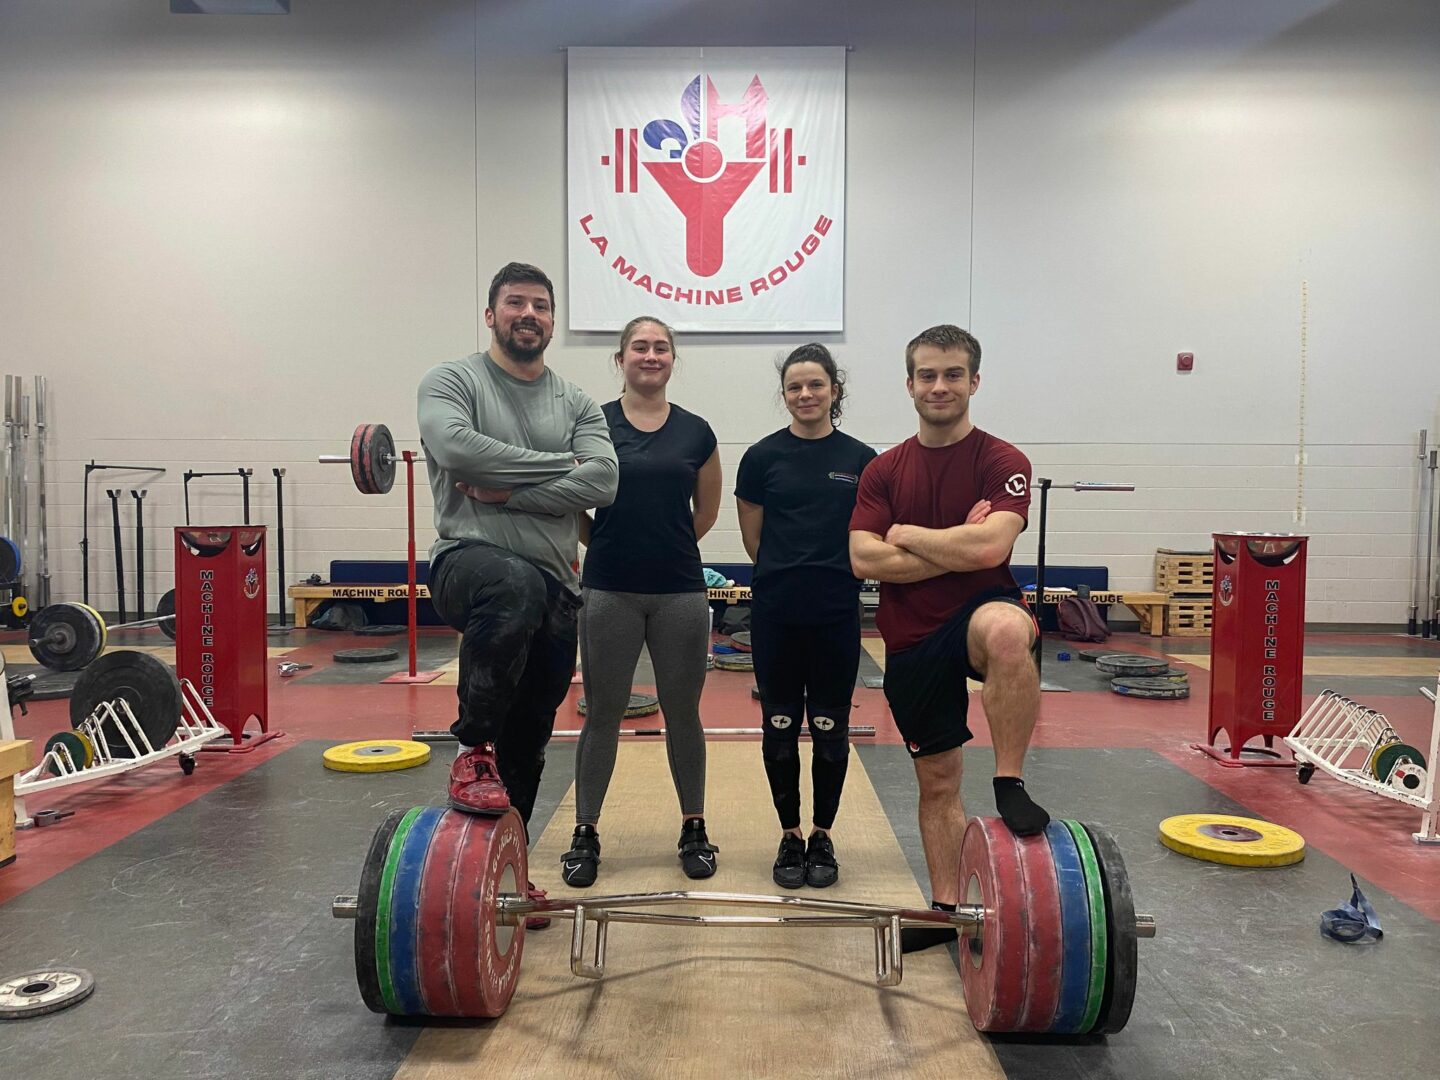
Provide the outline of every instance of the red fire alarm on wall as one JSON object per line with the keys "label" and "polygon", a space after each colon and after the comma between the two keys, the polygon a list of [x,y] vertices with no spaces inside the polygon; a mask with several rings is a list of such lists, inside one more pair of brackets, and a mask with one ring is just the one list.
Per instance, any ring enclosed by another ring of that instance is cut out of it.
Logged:
{"label": "red fire alarm on wall", "polygon": [[1177,355],[1177,372],[1187,373],[1193,371],[1194,365],[1194,355],[1190,352],[1182,352]]}

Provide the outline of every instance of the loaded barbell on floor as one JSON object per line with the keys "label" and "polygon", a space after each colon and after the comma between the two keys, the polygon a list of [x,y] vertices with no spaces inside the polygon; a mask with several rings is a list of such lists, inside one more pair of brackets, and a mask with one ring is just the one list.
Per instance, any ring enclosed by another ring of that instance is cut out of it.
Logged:
{"label": "loaded barbell on floor", "polygon": [[[1155,919],[1135,911],[1119,846],[1103,828],[1055,820],[1042,835],[1017,839],[997,818],[972,818],[965,831],[961,861],[962,903],[952,912],[799,897],[681,891],[535,900],[529,897],[525,830],[516,812],[490,818],[431,806],[389,813],[375,833],[361,873],[359,895],[335,897],[332,916],[356,920],[354,954],[361,997],[373,1012],[405,1016],[498,1017],[506,1011],[518,981],[526,918],[540,915],[572,920],[570,963],[573,974],[596,980],[604,975],[608,924],[755,927],[866,927],[875,934],[875,979],[880,986],[899,986],[903,974],[901,931],[908,927],[953,926],[961,936],[960,971],[971,1021],[982,1031],[1083,1034],[1119,1032],[1129,1019],[1136,986],[1138,937],[1154,937]],[[779,910],[786,914],[688,914],[638,909],[678,906]]]}
{"label": "loaded barbell on floor", "polygon": [[174,590],[161,597],[157,610],[169,614],[160,614],[155,618],[108,626],[98,611],[88,605],[76,603],[56,603],[46,606],[33,617],[28,627],[28,644],[35,661],[46,668],[58,671],[73,671],[85,669],[104,652],[109,631],[157,626],[173,641],[175,637]]}

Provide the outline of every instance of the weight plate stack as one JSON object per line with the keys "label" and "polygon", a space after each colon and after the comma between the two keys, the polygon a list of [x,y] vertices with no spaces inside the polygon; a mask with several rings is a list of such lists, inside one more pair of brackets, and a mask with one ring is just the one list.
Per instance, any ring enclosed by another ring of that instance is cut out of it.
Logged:
{"label": "weight plate stack", "polygon": [[1170,668],[1168,659],[1130,654],[1115,654],[1098,658],[1095,662],[1096,669],[1103,674],[1125,677],[1154,677],[1164,675]]}

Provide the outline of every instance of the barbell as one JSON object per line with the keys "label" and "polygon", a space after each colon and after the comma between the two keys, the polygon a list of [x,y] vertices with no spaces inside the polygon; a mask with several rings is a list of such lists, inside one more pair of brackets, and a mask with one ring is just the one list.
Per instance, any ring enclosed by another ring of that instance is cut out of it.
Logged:
{"label": "barbell", "polygon": [[[1119,1032],[1129,1019],[1137,984],[1137,938],[1155,936],[1155,918],[1135,911],[1122,855],[1111,834],[1096,826],[1056,820],[1040,836],[1017,837],[997,818],[971,818],[964,834],[960,868],[963,902],[952,912],[801,897],[684,891],[540,899],[529,898],[525,830],[516,811],[490,818],[431,806],[391,812],[375,832],[362,870],[359,895],[335,897],[332,916],[355,921],[354,957],[361,998],[372,1011],[400,1016],[498,1017],[504,1013],[517,987],[527,916],[548,916],[572,921],[570,968],[576,976],[599,980],[605,969],[608,925],[612,922],[678,926],[781,927],[866,927],[875,934],[875,982],[887,988],[902,983],[901,931],[907,927],[953,926],[962,938],[959,966],[969,1015],[979,1031],[1084,1034]],[[748,914],[694,914],[646,909],[679,907],[744,909]]]}
{"label": "barbell", "polygon": [[[403,456],[396,451],[393,437],[386,425],[361,423],[353,432],[349,455],[320,455],[318,461],[323,464],[349,464],[356,487],[362,494],[387,494],[394,484],[397,463]],[[414,460],[424,460],[418,456]]]}
{"label": "barbell", "polygon": [[58,671],[73,671],[85,669],[105,651],[109,631],[157,626],[173,641],[176,636],[174,589],[160,597],[155,618],[108,626],[99,612],[88,605],[77,603],[53,603],[42,609],[31,619],[28,629],[28,644],[35,661],[46,668]]}

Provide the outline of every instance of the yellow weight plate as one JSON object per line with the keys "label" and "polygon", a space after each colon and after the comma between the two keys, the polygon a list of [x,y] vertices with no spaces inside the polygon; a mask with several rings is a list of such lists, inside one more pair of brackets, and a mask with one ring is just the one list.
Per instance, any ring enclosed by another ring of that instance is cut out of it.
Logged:
{"label": "yellow weight plate", "polygon": [[15,596],[12,600],[10,606],[11,612],[17,618],[22,618],[28,613],[29,609],[28,600],[23,596]]}
{"label": "yellow weight plate", "polygon": [[328,769],[347,772],[377,772],[402,770],[424,764],[430,758],[430,748],[426,743],[398,740],[367,740],[338,745],[324,751],[323,764]]}
{"label": "yellow weight plate", "polygon": [[108,629],[104,620],[100,613],[94,608],[84,604],[78,604],[93,615],[97,622],[100,630],[100,644],[99,655],[104,653],[107,644],[108,634]]}
{"label": "yellow weight plate", "polygon": [[84,762],[81,768],[88,768],[94,763],[95,757],[95,752],[94,745],[90,738],[83,732],[79,731],[72,732],[84,747]]}
{"label": "yellow weight plate", "polygon": [[1384,782],[1387,778],[1378,775],[1378,761],[1382,753],[1391,746],[1399,744],[1400,740],[1396,738],[1381,742],[1377,744],[1367,759],[1365,770],[1367,776]]}
{"label": "yellow weight plate", "polygon": [[1199,860],[1244,867],[1277,867],[1297,863],[1304,858],[1304,838],[1290,829],[1260,820],[1219,814],[1190,814],[1171,817],[1159,823],[1159,839],[1164,846],[1179,853]]}

